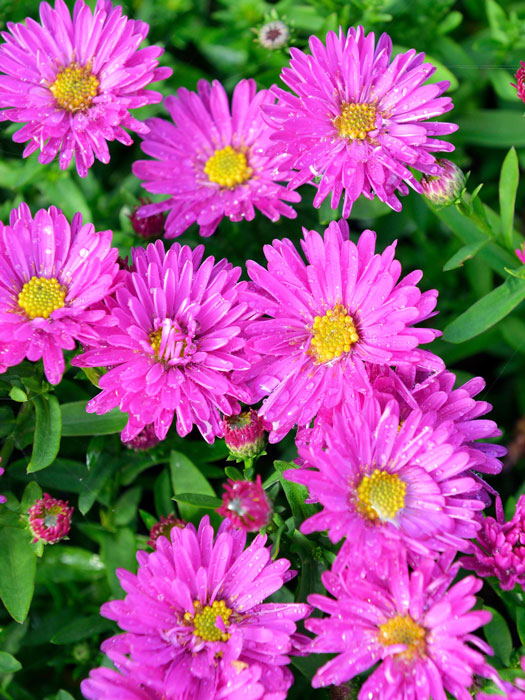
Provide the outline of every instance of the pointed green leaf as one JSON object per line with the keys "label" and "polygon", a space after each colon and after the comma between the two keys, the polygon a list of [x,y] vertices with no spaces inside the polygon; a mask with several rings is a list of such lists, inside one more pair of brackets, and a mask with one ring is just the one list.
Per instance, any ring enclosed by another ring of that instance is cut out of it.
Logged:
{"label": "pointed green leaf", "polygon": [[18,660],[10,654],[4,651],[0,651],[0,675],[13,673],[21,669],[23,667]]}
{"label": "pointed green leaf", "polygon": [[456,143],[467,143],[484,146],[491,148],[509,148],[513,146],[520,148],[525,146],[525,137],[524,118],[521,111],[497,109],[471,111],[464,116],[457,119],[460,127],[456,136]]}
{"label": "pointed green leaf", "polygon": [[279,475],[279,480],[284,491],[287,500],[291,509],[297,529],[304,521],[304,520],[317,512],[317,508],[313,505],[304,503],[308,495],[308,490],[304,485],[289,481],[283,476],[283,472],[289,469],[298,469],[299,467],[295,464],[282,461],[275,461],[274,466],[276,471]]}
{"label": "pointed green leaf", "polygon": [[484,626],[483,630],[488,643],[502,662],[509,667],[513,647],[512,638],[506,622],[502,615],[497,611],[491,607],[483,606],[483,610],[488,610],[492,615],[492,620]]}
{"label": "pointed green leaf", "polygon": [[86,407],[87,401],[79,401],[61,405],[62,419],[62,432],[63,436],[102,435],[111,434],[119,432],[124,428],[127,422],[128,416],[116,408],[103,415],[90,414],[86,413]]}
{"label": "pointed green leaf", "polygon": [[474,257],[489,241],[488,239],[477,241],[461,248],[446,262],[443,268],[443,271],[448,271],[462,266],[465,261]]}
{"label": "pointed green leaf", "polygon": [[222,504],[222,500],[215,496],[203,494],[186,493],[175,495],[173,499],[179,503],[183,503],[209,509],[216,509]]}
{"label": "pointed green leaf", "polygon": [[56,457],[60,446],[62,426],[62,422],[59,402],[55,395],[50,394],[37,396],[32,399],[35,409],[36,418],[35,425],[33,449],[31,459],[27,469],[27,473],[33,473],[42,469],[52,464]]}
{"label": "pointed green leaf", "polygon": [[508,279],[501,285],[479,300],[447,326],[444,331],[443,338],[451,343],[460,343],[475,337],[489,328],[508,315],[525,297],[525,281],[514,277]]}
{"label": "pointed green leaf", "polygon": [[510,249],[512,246],[512,237],[516,196],[519,180],[519,166],[518,159],[515,148],[512,147],[505,158],[501,169],[499,185],[500,216],[501,222],[501,233],[503,240]]}
{"label": "pointed green leaf", "polygon": [[27,616],[33,595],[36,566],[36,558],[30,546],[30,534],[25,530],[12,527],[5,527],[0,534],[0,570],[2,574],[0,578],[0,597],[10,615],[21,624]]}
{"label": "pointed green leaf", "polygon": [[86,616],[77,616],[74,621],[66,624],[50,638],[51,643],[59,645],[75,643],[82,640],[108,630],[112,630],[112,622],[97,614]]}
{"label": "pointed green leaf", "polygon": [[[177,494],[202,494],[215,497],[214,490],[195,464],[183,454],[173,450],[170,454],[170,472],[173,491],[177,499]],[[184,504],[180,503],[179,508],[182,518],[189,520],[198,513],[193,505]]]}

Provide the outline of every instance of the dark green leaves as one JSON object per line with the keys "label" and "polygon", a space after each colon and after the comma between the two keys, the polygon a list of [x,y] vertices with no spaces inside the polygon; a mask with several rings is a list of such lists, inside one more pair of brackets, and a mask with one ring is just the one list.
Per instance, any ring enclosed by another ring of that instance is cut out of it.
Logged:
{"label": "dark green leaves", "polygon": [[105,435],[120,432],[125,427],[128,417],[117,408],[105,414],[100,416],[93,414],[86,413],[86,407],[87,401],[80,401],[64,404],[60,407],[62,415],[62,435],[67,436],[98,435]]}
{"label": "dark green leaves", "polygon": [[39,395],[32,398],[36,416],[33,449],[31,459],[27,470],[29,474],[43,469],[51,464],[57,455],[60,445],[62,426],[62,418],[58,399],[52,394]]}
{"label": "dark green leaves", "polygon": [[[179,494],[189,495],[197,494],[215,497],[214,490],[195,464],[188,459],[184,454],[173,450],[170,455],[170,470],[172,487],[177,501]],[[188,520],[198,513],[196,510],[196,504],[190,505],[186,503],[180,503],[179,508],[181,516],[185,519]]]}
{"label": "dark green leaves", "polygon": [[519,165],[517,155],[514,147],[512,147],[504,160],[501,171],[499,185],[500,216],[501,220],[501,235],[508,248],[512,248],[512,236],[516,195],[519,181]]}
{"label": "dark green leaves", "polygon": [[10,615],[18,622],[23,622],[27,616],[33,595],[36,566],[36,559],[30,545],[30,534],[25,530],[13,527],[5,527],[0,534],[0,570],[2,574],[0,578],[0,597]]}
{"label": "dark green leaves", "polygon": [[489,611],[492,615],[492,620],[483,628],[487,641],[501,661],[507,666],[509,666],[513,647],[511,634],[509,630],[506,622],[502,615],[492,608],[484,606],[484,609]]}
{"label": "dark green leaves", "polygon": [[5,674],[13,673],[21,669],[22,665],[17,660],[17,659],[10,654],[4,651],[0,651],[0,675]]}
{"label": "dark green leaves", "polygon": [[179,503],[187,504],[203,508],[214,509],[219,507],[222,503],[221,499],[210,495],[190,493],[182,493],[173,497]]}

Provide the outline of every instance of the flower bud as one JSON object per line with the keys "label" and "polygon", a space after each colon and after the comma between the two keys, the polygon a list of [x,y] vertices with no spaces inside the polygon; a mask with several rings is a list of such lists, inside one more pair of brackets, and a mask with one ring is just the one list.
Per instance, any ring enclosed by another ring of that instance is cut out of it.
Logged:
{"label": "flower bud", "polygon": [[144,217],[139,217],[138,213],[144,206],[152,203],[149,198],[139,197],[140,204],[136,206],[128,217],[130,219],[133,230],[139,236],[146,239],[156,238],[162,235],[164,231],[165,217],[163,212]]}
{"label": "flower bud", "polygon": [[169,541],[171,530],[175,527],[184,528],[188,524],[184,520],[177,518],[174,514],[170,514],[167,516],[161,516],[160,520],[151,528],[149,540],[148,540],[147,544],[156,551],[156,540],[161,536],[165,536]]}
{"label": "flower bud", "polygon": [[465,185],[465,177],[461,169],[452,162],[446,159],[436,159],[437,164],[442,170],[442,174],[437,176],[429,175],[423,175],[420,183],[425,197],[431,201],[434,205],[441,206],[445,206],[453,204],[460,198]]}
{"label": "flower bud", "polygon": [[520,61],[521,67],[517,71],[515,75],[516,80],[516,84],[511,83],[511,85],[517,89],[517,94],[518,98],[525,102],[525,63],[522,61]]}
{"label": "flower bud", "polygon": [[43,498],[37,500],[33,506],[28,510],[29,518],[29,526],[34,536],[33,543],[42,540],[48,544],[54,544],[67,536],[71,526],[71,520],[74,509],[73,507],[69,507],[68,502],[53,498],[49,494],[44,493]]}
{"label": "flower bud", "polygon": [[153,447],[159,443],[160,439],[156,436],[153,423],[146,425],[140,433],[130,440],[122,443],[127,447],[134,450],[135,452],[144,451]]}
{"label": "flower bud", "polygon": [[267,526],[272,516],[272,506],[262,486],[260,475],[257,475],[256,481],[234,481],[230,479],[224,485],[223,504],[217,509],[217,513],[230,520],[233,526],[248,532],[253,532]]}
{"label": "flower bud", "polygon": [[286,23],[279,19],[275,19],[265,23],[259,30],[257,36],[258,43],[264,48],[271,50],[279,49],[285,47],[289,43],[290,37],[290,30]]}
{"label": "flower bud", "polygon": [[225,417],[223,423],[224,436],[227,447],[229,448],[231,457],[238,460],[252,459],[260,455],[263,451],[266,445],[266,435],[263,423],[255,410],[251,409],[250,410],[239,414]]}

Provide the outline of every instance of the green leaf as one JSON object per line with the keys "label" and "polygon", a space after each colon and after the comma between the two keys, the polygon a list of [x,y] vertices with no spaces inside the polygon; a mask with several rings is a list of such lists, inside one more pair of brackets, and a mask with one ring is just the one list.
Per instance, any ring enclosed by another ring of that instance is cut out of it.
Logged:
{"label": "green leaf", "polygon": [[516,622],[518,634],[522,645],[525,645],[525,609],[522,607],[518,607],[516,610]]}
{"label": "green leaf", "polygon": [[69,219],[73,218],[76,212],[81,212],[84,223],[93,221],[93,216],[91,210],[81,189],[74,180],[69,173],[60,173],[56,179],[46,179],[45,184],[45,192],[46,198],[60,208]]}
{"label": "green leaf", "polygon": [[512,247],[512,238],[516,195],[519,182],[519,164],[515,148],[512,147],[505,158],[501,170],[499,184],[500,217],[501,221],[501,233],[503,240],[509,249]]}
{"label": "green leaf", "polygon": [[456,136],[456,142],[466,143],[484,146],[491,148],[509,148],[513,146],[517,148],[525,147],[525,121],[521,112],[512,110],[496,110],[479,110],[457,118],[460,127]]}
{"label": "green leaf", "polygon": [[224,472],[226,476],[234,481],[241,480],[243,480],[243,476],[239,469],[235,467],[231,466],[225,468]]}
{"label": "green leaf", "polygon": [[139,508],[139,513],[146,528],[149,530],[158,522],[158,518],[143,510]]}
{"label": "green leaf", "polygon": [[117,501],[113,510],[113,523],[118,526],[126,525],[131,522],[137,512],[138,504],[142,494],[142,487],[134,487],[123,493]]}
{"label": "green leaf", "polygon": [[2,573],[0,577],[0,597],[10,615],[21,624],[27,616],[33,595],[36,566],[36,558],[30,546],[30,536],[28,532],[19,528],[5,527],[0,534],[0,569]]}
{"label": "green leaf", "polygon": [[62,689],[61,688],[56,695],[55,700],[75,700],[75,698],[68,692]]}
{"label": "green leaf", "polygon": [[87,401],[79,401],[61,405],[62,419],[62,434],[65,436],[103,435],[116,433],[122,431],[127,422],[128,416],[116,408],[105,414],[100,416],[86,413],[86,407]]}
{"label": "green leaf", "polygon": [[22,668],[22,666],[16,658],[10,654],[4,651],[0,651],[0,675],[14,673]]}
{"label": "green leaf", "polygon": [[521,353],[525,353],[525,322],[515,316],[511,316],[503,321],[500,326],[501,333],[506,343],[515,350]]}
{"label": "green leaf", "polygon": [[512,87],[513,77],[507,70],[501,69],[493,69],[488,72],[489,78],[495,91],[499,98],[513,102],[515,102],[517,97],[516,88]]}
{"label": "green leaf", "polygon": [[20,513],[27,513],[28,509],[34,504],[36,500],[42,498],[43,493],[41,488],[39,484],[35,481],[31,481],[25,487],[20,506]]}
{"label": "green leaf", "polygon": [[443,268],[443,271],[449,271],[462,266],[465,261],[472,258],[483,248],[488,244],[489,240],[481,240],[462,247],[446,262]]}
{"label": "green leaf", "polygon": [[104,565],[99,556],[90,551],[60,543],[60,546],[47,546],[43,558],[39,564],[36,579],[37,583],[54,584],[72,581],[92,581],[100,578],[104,571]]}
{"label": "green leaf", "polygon": [[155,510],[159,517],[167,515],[174,512],[174,509],[172,499],[173,492],[171,484],[170,475],[167,470],[162,470],[154,483],[153,492],[154,496]]}
{"label": "green leaf", "polygon": [[123,568],[134,573],[137,567],[136,556],[136,542],[134,533],[128,528],[123,528],[114,533],[102,532],[100,535],[101,545],[100,556],[106,567],[106,573],[112,593],[115,597],[122,597],[122,589],[116,575],[116,568]]}
{"label": "green leaf", "polygon": [[311,516],[317,512],[317,508],[311,504],[306,504],[305,500],[308,496],[308,490],[304,485],[295,483],[287,480],[283,475],[284,471],[290,469],[298,469],[299,467],[295,464],[282,461],[275,461],[274,466],[276,471],[279,475],[279,480],[283,489],[288,502],[291,508],[295,523],[297,529],[303,523],[305,519]]}
{"label": "green leaf", "polygon": [[222,500],[217,497],[204,494],[188,493],[182,493],[173,497],[179,503],[183,503],[203,508],[216,509],[222,504]]}
{"label": "green leaf", "polygon": [[501,285],[480,299],[445,328],[443,338],[449,342],[460,343],[470,339],[478,335],[495,324],[509,314],[525,297],[525,281],[514,277],[508,279]]}
{"label": "green leaf", "polygon": [[58,399],[52,394],[33,397],[32,401],[34,405],[36,417],[35,425],[33,449],[31,459],[27,469],[27,473],[33,473],[51,465],[58,453],[61,439],[62,419]]}
{"label": "green leaf", "polygon": [[28,398],[27,394],[20,388],[14,385],[9,392],[9,396],[13,401],[21,403],[26,402]]}
{"label": "green leaf", "polygon": [[492,615],[492,620],[484,626],[483,630],[488,643],[493,649],[495,653],[506,666],[510,666],[511,657],[513,646],[511,634],[508,628],[506,621],[500,613],[491,607],[483,606],[483,610],[488,610]]}
{"label": "green leaf", "polygon": [[113,628],[112,622],[98,615],[81,616],[77,616],[74,621],[67,624],[51,637],[50,641],[55,644],[59,645],[75,643],[82,640]]}
{"label": "green leaf", "polygon": [[115,466],[115,459],[113,455],[109,453],[105,446],[104,438],[100,436],[96,436],[90,442],[86,456],[86,460],[89,471],[86,479],[83,485],[83,490],[80,495],[78,504],[79,510],[83,515],[87,514],[95,502],[104,486],[114,472]]}
{"label": "green leaf", "polygon": [[[195,465],[182,453],[175,451],[171,451],[170,456],[170,473],[173,492],[176,497],[180,494],[202,494],[215,497],[214,490],[206,479]],[[194,516],[199,515],[194,505],[180,504],[179,509],[182,518],[189,520]]]}

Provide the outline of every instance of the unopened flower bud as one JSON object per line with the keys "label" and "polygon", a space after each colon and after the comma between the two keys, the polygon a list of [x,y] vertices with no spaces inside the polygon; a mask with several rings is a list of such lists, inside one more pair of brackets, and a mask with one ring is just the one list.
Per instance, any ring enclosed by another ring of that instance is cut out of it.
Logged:
{"label": "unopened flower bud", "polygon": [[251,409],[236,415],[225,417],[223,423],[225,441],[232,457],[238,460],[252,459],[260,455],[263,451],[266,445],[266,435],[263,423],[255,410]]}
{"label": "unopened flower bud", "polygon": [[183,529],[186,525],[186,521],[178,518],[173,514],[169,514],[168,516],[161,516],[160,520],[151,528],[149,540],[148,540],[147,544],[156,551],[156,540],[161,536],[165,536],[169,541],[171,530],[176,527]]}
{"label": "unopened flower bud", "polygon": [[517,71],[515,75],[516,80],[516,84],[511,83],[511,85],[517,89],[517,94],[518,98],[525,102],[525,63],[522,61],[520,61],[521,67]]}
{"label": "unopened flower bud", "polygon": [[140,451],[144,451],[158,444],[160,440],[155,433],[153,423],[146,425],[140,433],[129,441],[123,442],[125,446],[137,452]]}
{"label": "unopened flower bud", "polygon": [[130,219],[132,227],[135,233],[141,237],[148,239],[158,237],[162,235],[164,231],[165,220],[165,216],[163,212],[156,213],[149,216],[138,216],[139,212],[147,205],[152,203],[149,198],[139,197],[140,204],[134,208],[132,212],[128,217]]}
{"label": "unopened flower bud", "polygon": [[257,475],[256,481],[234,481],[230,479],[224,485],[223,504],[216,510],[220,515],[229,519],[234,527],[249,532],[257,531],[268,525],[272,516],[272,506],[262,486],[260,475]]}
{"label": "unopened flower bud", "polygon": [[286,23],[279,19],[275,19],[275,20],[267,22],[259,29],[257,39],[261,46],[267,49],[272,50],[283,48],[287,45],[290,39],[290,30]]}
{"label": "unopened flower bud", "polygon": [[69,507],[68,502],[53,498],[49,494],[44,493],[43,498],[37,500],[28,512],[29,516],[29,526],[34,536],[33,543],[42,540],[48,544],[54,544],[67,536],[71,526],[71,520],[74,509],[73,507]]}
{"label": "unopened flower bud", "polygon": [[445,206],[453,204],[459,199],[465,186],[465,177],[461,169],[452,162],[446,159],[436,159],[436,164],[442,168],[442,174],[436,176],[430,175],[423,175],[420,183],[425,197],[431,201],[434,205],[441,206]]}

